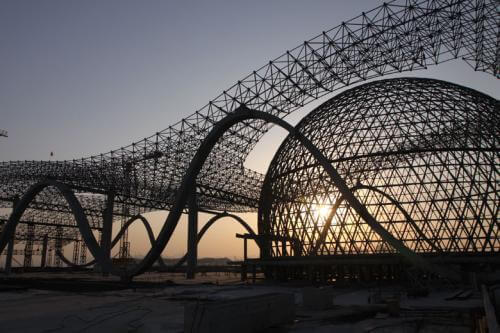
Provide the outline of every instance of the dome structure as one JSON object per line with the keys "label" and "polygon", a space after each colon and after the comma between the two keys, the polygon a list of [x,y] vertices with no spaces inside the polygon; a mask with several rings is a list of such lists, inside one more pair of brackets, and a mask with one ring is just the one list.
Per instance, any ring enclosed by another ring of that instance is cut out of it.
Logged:
{"label": "dome structure", "polygon": [[[311,141],[331,163],[345,181],[351,191],[380,225],[413,252],[425,255],[433,253],[445,254],[498,253],[500,249],[498,216],[500,197],[499,187],[500,173],[500,102],[475,90],[442,81],[418,78],[397,78],[368,83],[348,90],[332,98],[308,114],[295,128]],[[304,146],[294,136],[287,136],[271,162],[263,186],[259,216],[259,233],[270,236],[265,256],[270,257],[386,254],[397,252],[359,216],[344,198],[323,168]],[[290,239],[295,246],[288,247],[280,244],[279,239]]]}

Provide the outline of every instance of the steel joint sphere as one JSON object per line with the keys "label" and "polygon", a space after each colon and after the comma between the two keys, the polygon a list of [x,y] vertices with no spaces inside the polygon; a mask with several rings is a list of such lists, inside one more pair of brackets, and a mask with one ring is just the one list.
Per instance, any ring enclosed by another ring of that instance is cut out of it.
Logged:
{"label": "steel joint sphere", "polygon": [[[417,78],[399,78],[372,82],[348,90],[332,98],[311,112],[296,126],[296,130],[305,135],[329,160],[350,187],[364,186],[354,194],[383,227],[413,251],[419,253],[457,253],[498,252],[500,248],[498,216],[500,197],[498,189],[500,157],[500,103],[495,99],[474,90],[443,81]],[[301,245],[301,254],[318,255],[337,255],[387,253],[396,251],[371,229],[347,202],[342,201],[331,217],[330,212],[341,195],[324,170],[304,147],[291,136],[287,136],[270,164],[263,187],[259,220],[259,232],[298,240]],[[273,242],[268,254],[275,257],[289,255],[278,242]]]}

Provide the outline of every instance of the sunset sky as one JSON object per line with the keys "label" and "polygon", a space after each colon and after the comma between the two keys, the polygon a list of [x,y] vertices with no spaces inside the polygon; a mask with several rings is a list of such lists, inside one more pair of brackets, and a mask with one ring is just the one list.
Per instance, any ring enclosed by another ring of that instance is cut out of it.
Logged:
{"label": "sunset sky", "polygon": [[[60,160],[78,158],[108,151],[131,143],[165,128],[193,112],[248,73],[304,41],[382,3],[382,1],[346,0],[204,1],[99,1],[48,0],[44,1],[5,0],[0,2],[0,129],[9,131],[9,138],[0,137],[0,160]],[[487,74],[473,71],[465,62],[456,61],[423,71],[403,74],[407,76],[433,77],[471,87],[499,99],[498,80]],[[242,257],[242,240],[234,239],[234,234],[245,231],[228,218],[210,231],[199,247],[199,256]],[[245,166],[264,173],[271,158],[284,136],[282,130],[272,129],[249,156]],[[163,255],[170,257],[182,256],[186,248],[184,219]],[[149,243],[141,225],[131,229],[132,255],[138,255],[146,253]],[[288,120],[294,124],[323,99],[293,114]],[[154,213],[154,230],[159,231],[165,213]],[[256,228],[256,214],[246,214],[245,218]],[[208,219],[202,214],[199,227]],[[257,255],[256,247],[252,247],[250,254]]]}

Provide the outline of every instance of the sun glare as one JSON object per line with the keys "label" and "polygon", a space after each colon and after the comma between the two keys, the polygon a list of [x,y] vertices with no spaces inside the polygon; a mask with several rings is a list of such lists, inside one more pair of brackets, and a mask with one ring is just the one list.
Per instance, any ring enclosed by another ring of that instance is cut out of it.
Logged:
{"label": "sun glare", "polygon": [[[312,213],[313,217],[318,226],[324,226],[331,212],[332,205],[320,204],[314,204],[311,208]],[[341,221],[346,213],[346,208],[341,206],[337,208],[337,209],[331,221],[330,225],[335,226],[339,224],[339,221]]]}
{"label": "sun glare", "polygon": [[[330,213],[331,207],[327,205],[315,204],[312,208],[314,219],[317,221],[318,225],[324,225]],[[334,223],[334,221],[331,222]]]}

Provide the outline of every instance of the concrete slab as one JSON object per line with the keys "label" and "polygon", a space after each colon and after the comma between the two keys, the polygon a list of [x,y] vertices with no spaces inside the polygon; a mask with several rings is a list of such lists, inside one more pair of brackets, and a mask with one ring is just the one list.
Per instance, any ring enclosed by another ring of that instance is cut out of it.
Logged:
{"label": "concrete slab", "polygon": [[[76,287],[72,292],[66,291],[25,289],[10,290],[6,287],[0,294],[0,332],[18,333],[23,332],[135,332],[139,333],[170,332],[179,333],[184,331],[184,313],[186,305],[200,303],[212,303],[256,296],[272,293],[288,293],[297,307],[294,323],[286,325],[286,332],[365,332],[369,330],[376,332],[391,331],[395,332],[403,330],[414,331],[416,323],[424,323],[427,330],[449,329],[447,332],[461,332],[471,327],[470,322],[476,318],[474,312],[483,308],[482,298],[475,294],[465,300],[445,300],[449,296],[464,288],[434,288],[427,297],[411,298],[405,296],[403,287],[395,285],[377,287],[355,286],[341,288],[331,287],[334,299],[333,308],[325,310],[308,310],[303,307],[303,285],[272,283],[243,284],[233,276],[220,275],[204,276],[184,284],[185,276],[164,273],[144,275],[144,281],[157,282],[165,282],[161,284],[150,284],[154,287],[103,291],[78,291]],[[399,317],[388,316],[388,304],[368,305],[368,296],[374,292],[380,292],[383,297],[401,292],[401,306]],[[82,275],[72,274],[76,278],[113,283],[112,279],[86,273]],[[61,280],[61,275],[46,274],[45,278],[56,277]],[[32,279],[41,278],[33,273]],[[260,319],[256,314],[250,317]]]}
{"label": "concrete slab", "polygon": [[195,333],[212,333],[229,332],[250,333],[259,332],[270,327],[291,323],[294,319],[295,311],[294,298],[294,294],[274,293],[234,299],[212,302],[200,302],[186,305],[184,315],[184,332]]}
{"label": "concrete slab", "polygon": [[306,309],[315,310],[325,310],[331,308],[333,305],[333,292],[331,288],[322,288],[310,287],[306,287],[302,289],[302,295],[303,305]]}

